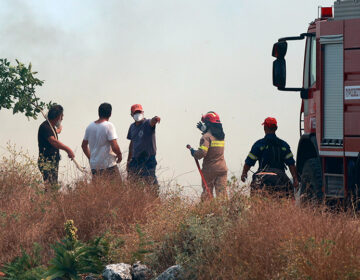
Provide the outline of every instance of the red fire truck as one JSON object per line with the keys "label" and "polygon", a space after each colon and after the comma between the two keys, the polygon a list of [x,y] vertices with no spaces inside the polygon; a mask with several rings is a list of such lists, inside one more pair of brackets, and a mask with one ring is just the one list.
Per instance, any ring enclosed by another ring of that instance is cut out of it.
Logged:
{"label": "red fire truck", "polygon": [[[273,84],[281,91],[299,91],[302,99],[300,117],[300,139],[298,145],[296,165],[302,181],[296,197],[301,197],[317,199],[344,199],[344,201],[358,201],[360,182],[360,40],[360,0],[336,0],[333,7],[319,7],[319,17],[310,24],[307,32],[294,37],[281,38],[274,44],[272,54],[276,59],[273,63]],[[306,40],[303,75],[303,86],[298,88],[286,88],[286,66],[285,57],[287,49],[287,41]]]}

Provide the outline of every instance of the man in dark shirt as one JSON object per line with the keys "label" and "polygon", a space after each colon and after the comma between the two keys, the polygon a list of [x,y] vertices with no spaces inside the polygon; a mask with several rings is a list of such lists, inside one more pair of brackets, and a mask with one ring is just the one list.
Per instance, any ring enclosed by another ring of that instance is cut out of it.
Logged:
{"label": "man in dark shirt", "polygon": [[58,133],[60,133],[62,129],[61,122],[63,118],[63,110],[62,106],[58,105],[53,105],[50,109],[48,113],[48,120],[44,121],[40,126],[38,132],[38,142],[39,152],[38,165],[39,169],[42,174],[45,183],[53,185],[58,183],[58,169],[59,165],[60,157],[59,149],[66,151],[71,159],[75,157],[73,151],[67,146],[58,140]]}
{"label": "man in dark shirt", "polygon": [[277,137],[275,133],[277,129],[277,122],[275,118],[267,117],[263,123],[265,135],[263,139],[258,140],[252,147],[251,151],[246,159],[241,178],[244,183],[247,178],[247,174],[251,166],[255,165],[256,161],[259,161],[259,170],[254,174],[253,179],[252,188],[260,187],[254,182],[256,178],[261,178],[263,185],[268,185],[276,187],[289,186],[290,181],[285,172],[286,164],[289,168],[293,179],[293,187],[297,188],[299,184],[293,155],[288,144],[284,141]]}
{"label": "man in dark shirt", "polygon": [[127,168],[129,175],[135,175],[143,179],[149,184],[158,185],[157,179],[155,174],[157,162],[156,161],[156,141],[155,134],[156,124],[160,122],[160,117],[155,116],[151,119],[144,118],[144,112],[142,107],[140,104],[136,104],[131,107],[131,115],[135,121],[135,122],[131,124],[128,132],[127,139],[130,140]]}

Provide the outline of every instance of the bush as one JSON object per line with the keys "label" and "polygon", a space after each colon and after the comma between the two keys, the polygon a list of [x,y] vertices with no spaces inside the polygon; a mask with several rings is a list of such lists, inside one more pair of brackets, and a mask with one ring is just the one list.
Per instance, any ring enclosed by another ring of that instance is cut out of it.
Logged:
{"label": "bush", "polygon": [[[38,279],[50,261],[50,274],[75,279],[83,272],[100,271],[103,264],[121,262],[130,263],[141,259],[158,273],[177,263],[184,267],[184,279],[349,279],[360,279],[360,222],[348,213],[333,212],[321,207],[297,207],[291,199],[278,199],[264,195],[248,199],[241,195],[245,192],[239,188],[235,178],[228,184],[238,191],[230,190],[231,199],[216,199],[197,204],[175,195],[164,196],[160,199],[144,186],[126,182],[112,182],[104,179],[97,182],[77,181],[73,190],[44,192],[36,166],[29,158],[25,159],[17,154],[0,162],[0,183],[0,264],[6,263],[3,269],[8,279]],[[70,224],[64,231],[63,224],[70,219],[77,225],[77,233]],[[32,247],[37,242],[43,249],[41,254],[36,254]],[[65,233],[67,239],[61,241]]]}
{"label": "bush", "polygon": [[11,280],[16,280],[20,279],[25,280],[36,280],[41,279],[45,271],[45,267],[41,265],[41,248],[39,244],[35,243],[33,249],[31,256],[23,250],[20,257],[15,258],[12,262],[5,264],[1,270],[6,276],[2,279]]}
{"label": "bush", "polygon": [[190,212],[178,223],[178,227],[173,232],[163,232],[163,238],[156,245],[153,253],[148,256],[147,261],[152,268],[159,272],[174,264],[179,264],[183,267],[185,272],[183,276],[187,279],[199,279],[199,275],[206,275],[209,279],[213,279],[213,275],[210,272],[209,265],[217,256],[220,249],[222,239],[233,222],[237,220],[245,207],[245,201],[243,197],[239,196],[235,196],[230,200],[217,199],[193,206]]}
{"label": "bush", "polygon": [[[43,249],[41,262],[44,264],[52,258],[52,250],[50,245],[61,240],[64,235],[63,225],[67,219],[73,219],[78,228],[79,239],[86,242],[104,234],[114,236],[114,241],[121,239],[125,235],[133,231],[134,225],[146,223],[147,215],[158,203],[158,198],[144,189],[139,188],[135,184],[113,182],[105,179],[95,182],[88,182],[86,178],[75,183],[74,189],[59,192],[55,191],[44,192],[44,187],[37,167],[36,160],[14,150],[8,158],[3,158],[0,162],[0,243],[0,264],[9,262],[19,255],[22,247],[25,251],[30,251],[33,243],[38,242]],[[112,246],[116,243],[120,246],[124,246],[117,241]],[[115,259],[119,256],[111,256]]]}
{"label": "bush", "polygon": [[76,229],[72,220],[70,220],[65,223],[65,228],[66,236],[62,241],[57,243],[52,247],[55,253],[55,257],[50,262],[49,269],[44,276],[50,279],[60,277],[63,279],[76,280],[81,279],[81,274],[90,273],[100,274],[104,267],[102,260],[107,257],[108,249],[108,245],[102,241],[101,237],[97,239],[89,245],[81,242],[77,240]]}

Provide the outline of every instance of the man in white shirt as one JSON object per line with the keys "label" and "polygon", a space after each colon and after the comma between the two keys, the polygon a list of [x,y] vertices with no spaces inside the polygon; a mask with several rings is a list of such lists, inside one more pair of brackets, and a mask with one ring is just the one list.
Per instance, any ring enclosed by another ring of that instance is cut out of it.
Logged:
{"label": "man in white shirt", "polygon": [[114,125],[109,120],[112,110],[112,106],[108,103],[104,103],[99,106],[98,113],[100,118],[96,121],[91,123],[86,129],[85,135],[82,144],[83,151],[90,161],[90,165],[93,177],[100,175],[121,177],[120,176],[119,170],[116,164],[121,162],[122,156],[120,149],[117,142],[118,137]]}

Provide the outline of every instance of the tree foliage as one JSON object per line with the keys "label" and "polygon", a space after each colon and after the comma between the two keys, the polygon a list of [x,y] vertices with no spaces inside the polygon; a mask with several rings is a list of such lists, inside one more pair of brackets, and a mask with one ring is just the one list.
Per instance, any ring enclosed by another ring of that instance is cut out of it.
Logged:
{"label": "tree foliage", "polygon": [[19,113],[25,113],[25,117],[36,119],[38,114],[45,108],[48,108],[52,105],[51,102],[47,104],[43,102],[36,96],[35,92],[36,86],[42,86],[44,82],[34,76],[38,73],[37,72],[33,72],[31,63],[27,66],[17,60],[16,59],[17,65],[15,66],[10,64],[10,62],[6,59],[0,59],[0,110],[3,108],[8,109],[12,109],[13,114]]}

